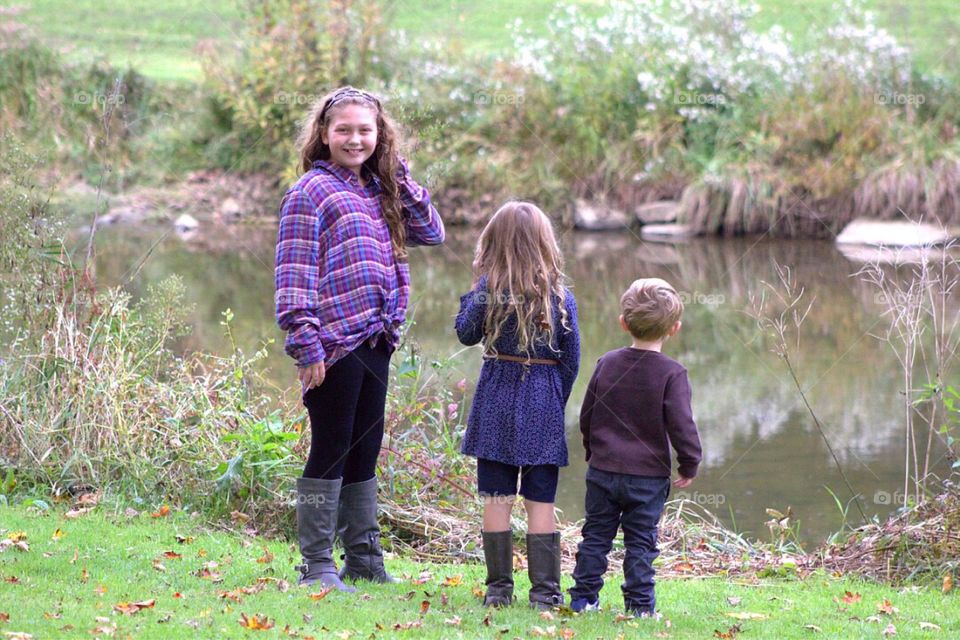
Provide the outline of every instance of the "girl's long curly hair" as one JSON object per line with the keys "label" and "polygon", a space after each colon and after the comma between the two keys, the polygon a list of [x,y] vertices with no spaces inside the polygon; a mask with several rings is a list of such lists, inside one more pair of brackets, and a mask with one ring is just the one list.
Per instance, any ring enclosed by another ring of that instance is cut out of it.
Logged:
{"label": "girl's long curly hair", "polygon": [[566,277],[563,271],[563,259],[549,219],[536,205],[527,202],[509,201],[495,213],[482,232],[477,244],[473,270],[475,279],[487,275],[488,302],[484,324],[484,342],[488,351],[495,353],[494,344],[501,335],[504,324],[513,316],[516,320],[519,352],[531,357],[534,345],[538,343],[547,344],[554,352],[554,297],[559,298],[560,320],[563,327],[569,331],[568,316],[564,302]]}
{"label": "girl's long curly hair", "polygon": [[323,142],[322,135],[329,126],[333,114],[347,105],[359,105],[370,109],[376,113],[377,143],[374,152],[363,166],[372,174],[378,177],[382,187],[380,200],[384,218],[389,230],[394,256],[399,261],[406,261],[408,256],[405,244],[406,238],[398,185],[400,133],[398,127],[382,107],[380,99],[373,94],[348,86],[344,86],[328,94],[314,104],[302,124],[297,142],[300,156],[300,174],[308,172],[316,160],[330,160],[331,154],[329,146]]}

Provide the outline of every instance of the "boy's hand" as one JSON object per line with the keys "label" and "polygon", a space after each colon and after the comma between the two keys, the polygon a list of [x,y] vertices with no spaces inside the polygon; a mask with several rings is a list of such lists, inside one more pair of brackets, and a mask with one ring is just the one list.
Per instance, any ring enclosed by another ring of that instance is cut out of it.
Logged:
{"label": "boy's hand", "polygon": [[298,377],[301,384],[302,395],[314,387],[318,387],[323,383],[325,376],[325,366],[323,360],[316,363],[298,368]]}
{"label": "boy's hand", "polygon": [[693,481],[693,478],[687,478],[683,476],[677,476],[679,477],[672,481],[672,486],[676,488],[685,488],[691,485]]}

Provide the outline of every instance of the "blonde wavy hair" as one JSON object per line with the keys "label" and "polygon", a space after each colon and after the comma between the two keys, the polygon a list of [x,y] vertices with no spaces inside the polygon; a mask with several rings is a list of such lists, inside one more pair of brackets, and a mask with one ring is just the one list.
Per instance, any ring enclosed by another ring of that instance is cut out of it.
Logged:
{"label": "blonde wavy hair", "polygon": [[390,234],[394,256],[399,261],[406,261],[408,256],[405,244],[406,240],[397,177],[397,173],[400,166],[398,155],[401,137],[398,127],[382,106],[379,97],[347,85],[328,94],[314,104],[302,124],[297,142],[300,159],[299,167],[301,174],[309,171],[316,160],[329,160],[331,156],[330,147],[322,141],[322,134],[327,129],[334,114],[347,105],[359,105],[369,108],[376,113],[377,143],[373,154],[363,165],[369,172],[378,177],[382,186],[381,205]]}
{"label": "blonde wavy hair", "polygon": [[563,271],[563,259],[549,219],[537,206],[529,202],[511,201],[506,203],[495,213],[482,232],[477,243],[473,266],[474,280],[487,275],[488,302],[484,324],[484,342],[488,353],[496,353],[494,345],[508,319],[515,316],[517,323],[518,351],[530,356],[534,345],[539,342],[548,345],[553,351],[554,325],[553,296],[559,297],[560,303],[561,325],[569,331],[568,316],[564,303],[566,277]]}

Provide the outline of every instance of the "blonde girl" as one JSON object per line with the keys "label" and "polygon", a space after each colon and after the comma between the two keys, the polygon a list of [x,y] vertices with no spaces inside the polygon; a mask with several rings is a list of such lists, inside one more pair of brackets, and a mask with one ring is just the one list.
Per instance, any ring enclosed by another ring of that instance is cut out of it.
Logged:
{"label": "blonde girl", "polygon": [[559,468],[568,464],[563,414],[579,367],[579,336],[575,298],[564,282],[562,259],[549,218],[536,206],[527,202],[507,202],[494,215],[479,238],[473,265],[474,287],[462,297],[456,327],[459,339],[464,345],[483,344],[484,358],[461,451],[477,458],[478,492],[484,501],[482,536],[487,572],[485,606],[507,606],[513,601],[511,510],[518,491],[524,497],[528,523],[527,548],[531,607],[546,608],[561,605],[559,535],[555,530],[554,504]]}

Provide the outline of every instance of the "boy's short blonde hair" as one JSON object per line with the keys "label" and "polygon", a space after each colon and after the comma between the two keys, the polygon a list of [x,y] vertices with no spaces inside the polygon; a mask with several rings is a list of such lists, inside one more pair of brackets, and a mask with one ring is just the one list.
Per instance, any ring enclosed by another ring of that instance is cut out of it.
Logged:
{"label": "boy's short blonde hair", "polygon": [[665,337],[671,328],[682,316],[684,305],[677,291],[667,282],[659,278],[642,278],[634,281],[622,296],[620,302],[621,312],[631,335],[637,339],[651,341]]}

